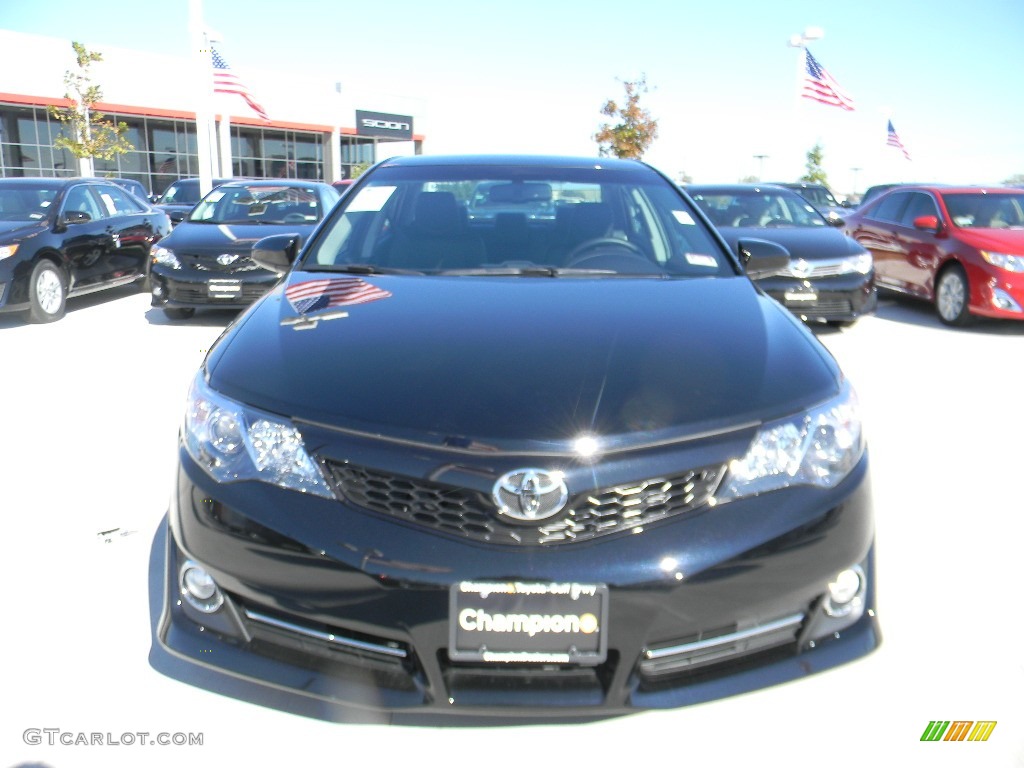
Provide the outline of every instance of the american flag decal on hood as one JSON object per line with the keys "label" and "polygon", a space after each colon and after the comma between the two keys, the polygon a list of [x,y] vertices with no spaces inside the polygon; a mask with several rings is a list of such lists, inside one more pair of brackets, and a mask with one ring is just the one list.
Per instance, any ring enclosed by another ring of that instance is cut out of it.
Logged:
{"label": "american flag decal on hood", "polygon": [[301,282],[288,287],[285,292],[286,297],[295,311],[303,315],[313,312],[338,307],[366,303],[390,297],[392,294],[377,287],[360,278],[328,278]]}

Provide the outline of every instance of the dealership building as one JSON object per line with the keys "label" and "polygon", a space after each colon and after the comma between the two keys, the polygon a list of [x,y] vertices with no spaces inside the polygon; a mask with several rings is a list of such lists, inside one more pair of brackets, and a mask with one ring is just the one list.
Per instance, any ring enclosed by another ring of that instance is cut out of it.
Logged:
{"label": "dealership building", "polygon": [[[355,91],[341,83],[301,69],[300,60],[290,72],[288,58],[272,71],[230,68],[268,118],[263,120],[240,94],[213,93],[213,77],[192,59],[90,44],[88,40],[77,41],[104,57],[90,68],[92,82],[102,88],[102,100],[96,105],[111,121],[127,124],[126,136],[134,149],[110,161],[94,160],[95,174],[135,178],[155,194],[181,176],[199,176],[200,145],[213,147],[215,175],[263,178],[303,178],[333,181],[351,177],[353,169],[390,156],[421,154],[424,136],[415,133],[416,110],[421,107],[414,98]],[[0,176],[79,176],[81,166],[69,151],[53,147],[63,124],[49,112],[48,106],[66,107],[64,73],[77,70],[72,41],[0,30]],[[219,51],[230,61],[230,46]]]}

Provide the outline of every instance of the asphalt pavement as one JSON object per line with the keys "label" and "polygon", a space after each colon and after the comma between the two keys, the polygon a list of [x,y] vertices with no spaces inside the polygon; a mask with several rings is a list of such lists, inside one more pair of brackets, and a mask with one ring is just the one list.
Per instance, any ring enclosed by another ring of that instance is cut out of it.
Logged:
{"label": "asphalt pavement", "polygon": [[[233,315],[209,312],[173,325],[149,307],[148,295],[122,290],[71,300],[66,318],[52,325],[26,325],[18,318],[0,314],[0,506],[4,555],[0,563],[4,615],[0,631],[0,692],[5,703],[0,732],[0,767],[285,765],[626,766],[647,762],[676,766],[829,765],[1024,766],[1024,649],[1020,589],[1024,521],[1024,408],[1021,403],[1024,362],[1024,323],[982,322],[964,331],[942,327],[927,304],[882,300],[877,314],[843,330],[818,332],[859,390],[871,453],[877,527],[878,610],[884,641],[876,652],[838,669],[740,696],[682,708],[585,723],[449,725],[426,722],[387,724],[229,678],[174,660],[154,645],[162,564],[162,530],[186,388],[204,354]],[[996,721],[988,742],[922,742],[922,733],[934,721]]]}

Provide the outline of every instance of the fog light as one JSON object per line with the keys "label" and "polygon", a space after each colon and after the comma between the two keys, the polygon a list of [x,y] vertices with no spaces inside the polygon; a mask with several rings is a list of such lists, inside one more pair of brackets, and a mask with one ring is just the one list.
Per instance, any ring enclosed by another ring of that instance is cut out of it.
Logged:
{"label": "fog light", "polygon": [[223,604],[224,600],[223,595],[210,574],[193,561],[186,561],[182,566],[180,572],[180,590],[182,595],[191,606],[204,613],[212,613],[218,610]]}
{"label": "fog light", "polygon": [[999,309],[1009,311],[1018,312],[1022,311],[1020,305],[1006,292],[999,288],[994,288],[992,301],[994,306]]}
{"label": "fog light", "polygon": [[154,296],[158,298],[162,298],[165,294],[165,290],[163,286],[157,283],[153,283],[152,290]]}
{"label": "fog light", "polygon": [[828,593],[824,602],[823,607],[827,615],[834,617],[841,617],[846,616],[858,609],[863,603],[863,598],[866,587],[866,578],[863,570],[859,565],[855,565],[842,571],[828,584]]}

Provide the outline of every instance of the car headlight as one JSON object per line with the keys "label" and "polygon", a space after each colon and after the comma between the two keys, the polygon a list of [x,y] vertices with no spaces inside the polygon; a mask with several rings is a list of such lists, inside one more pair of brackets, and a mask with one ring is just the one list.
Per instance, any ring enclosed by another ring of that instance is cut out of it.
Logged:
{"label": "car headlight", "polygon": [[154,246],[151,251],[151,257],[154,264],[158,264],[169,267],[173,269],[181,269],[181,264],[173,251],[161,246]]}
{"label": "car headlight", "polygon": [[282,487],[333,499],[334,495],[326,483],[320,469],[305,449],[300,432],[287,419],[240,404],[215,392],[206,383],[204,374],[201,370],[194,379],[188,395],[183,430],[185,446],[189,454],[213,479],[223,483],[246,480],[257,480]]}
{"label": "car headlight", "polygon": [[845,258],[840,262],[839,269],[839,274],[849,274],[856,273],[864,275],[868,274],[871,270],[873,266],[873,259],[869,251],[864,253]]}
{"label": "car headlight", "polygon": [[836,485],[850,473],[862,456],[864,444],[856,397],[851,387],[844,383],[843,391],[835,398],[819,406],[792,417],[764,424],[760,427],[745,456],[730,462],[726,477],[716,498],[717,503],[796,485],[809,485],[828,488]]}
{"label": "car headlight", "polygon": [[14,256],[18,249],[19,245],[17,244],[11,244],[9,245],[4,245],[0,246],[0,260],[13,256]]}
{"label": "car headlight", "polygon": [[1006,254],[982,250],[981,254],[985,260],[990,264],[1008,271],[1019,273],[1024,272],[1024,256]]}

